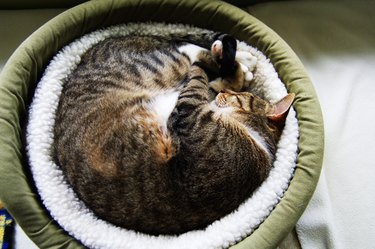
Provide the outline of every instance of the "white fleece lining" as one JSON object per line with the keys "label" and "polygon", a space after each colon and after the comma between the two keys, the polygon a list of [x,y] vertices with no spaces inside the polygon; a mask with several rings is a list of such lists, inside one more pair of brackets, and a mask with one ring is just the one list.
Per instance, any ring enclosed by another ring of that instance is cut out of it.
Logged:
{"label": "white fleece lining", "polygon": [[[105,221],[98,219],[77,197],[65,180],[62,172],[52,159],[50,153],[53,140],[53,130],[55,114],[62,88],[63,81],[74,69],[80,61],[80,56],[93,45],[110,36],[119,36],[129,34],[160,34],[175,33],[186,30],[199,33],[200,29],[183,25],[169,25],[157,23],[121,25],[94,32],[84,36],[63,48],[51,61],[37,87],[30,110],[30,117],[27,129],[27,150],[32,172],[37,188],[45,206],[50,212],[53,218],[71,235],[90,248],[159,248],[163,249],[172,248],[186,249],[191,248],[225,248],[238,242],[250,235],[269,214],[282,197],[293,174],[297,155],[298,133],[298,126],[295,112],[292,107],[289,113],[285,127],[279,143],[275,162],[268,178],[239,208],[221,219],[216,221],[203,230],[192,231],[176,236],[152,236],[117,227]],[[287,92],[271,64],[261,52],[240,42],[237,49],[250,51],[258,60],[254,74],[254,80],[252,87],[270,101],[275,102],[285,96]]]}

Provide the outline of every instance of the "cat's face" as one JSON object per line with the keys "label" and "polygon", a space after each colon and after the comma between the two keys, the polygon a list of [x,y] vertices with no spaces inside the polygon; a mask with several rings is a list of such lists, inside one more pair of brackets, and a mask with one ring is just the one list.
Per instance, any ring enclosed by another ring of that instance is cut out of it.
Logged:
{"label": "cat's face", "polygon": [[226,89],[220,92],[216,97],[215,100],[217,107],[222,108],[231,108],[234,112],[244,114],[255,115],[264,117],[271,121],[275,123],[284,123],[289,109],[295,97],[294,93],[290,93],[283,98],[275,104],[270,104],[269,102],[258,97],[249,92],[236,92]]}
{"label": "cat's face", "polygon": [[236,111],[255,114],[262,115],[266,116],[272,109],[272,105],[266,101],[256,96],[249,92],[236,92],[226,89],[220,92],[216,97],[215,101],[218,107],[224,108],[227,107],[232,107]]}

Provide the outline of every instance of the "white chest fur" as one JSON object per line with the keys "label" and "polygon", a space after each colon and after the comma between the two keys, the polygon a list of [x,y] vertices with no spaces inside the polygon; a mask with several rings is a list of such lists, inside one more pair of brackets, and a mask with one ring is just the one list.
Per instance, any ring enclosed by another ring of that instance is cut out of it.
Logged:
{"label": "white chest fur", "polygon": [[177,103],[178,97],[180,93],[179,91],[165,91],[167,92],[162,92],[154,97],[149,103],[148,106],[156,115],[158,117],[158,121],[160,125],[164,131],[167,131],[167,121]]}
{"label": "white chest fur", "polygon": [[269,150],[266,142],[264,138],[256,131],[249,127],[246,127],[248,133],[251,137],[261,149],[263,149],[270,157],[271,155],[271,154]]}

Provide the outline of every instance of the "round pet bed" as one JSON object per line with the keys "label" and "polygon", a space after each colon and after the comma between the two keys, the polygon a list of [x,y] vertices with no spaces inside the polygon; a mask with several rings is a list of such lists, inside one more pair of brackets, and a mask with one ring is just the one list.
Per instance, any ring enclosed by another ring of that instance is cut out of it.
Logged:
{"label": "round pet bed", "polygon": [[[51,157],[55,114],[64,82],[80,61],[80,57],[95,44],[109,37],[129,35],[157,35],[161,36],[172,34],[176,37],[179,33],[202,34],[210,31],[179,24],[147,23],[130,23],[122,25],[118,25],[96,31],[83,36],[63,48],[50,62],[37,86],[30,109],[27,129],[26,144],[30,166],[36,186],[45,206],[55,220],[71,235],[90,248],[148,248],[148,244],[152,244],[152,248],[158,249],[179,248],[226,248],[251,234],[266,217],[282,197],[294,170],[296,157],[298,138],[298,126],[293,107],[289,112],[283,132],[278,145],[275,161],[267,179],[239,208],[228,215],[214,222],[204,229],[184,233],[178,236],[150,236],[120,228],[97,218],[76,196],[66,181],[62,172]],[[251,53],[249,68],[253,73],[248,77],[253,79],[249,82],[251,91],[274,103],[286,95],[286,90],[284,85],[280,80],[272,65],[261,52],[241,42],[237,47],[238,54]]]}
{"label": "round pet bed", "polygon": [[302,213],[315,187],[320,171],[323,149],[323,130],[320,109],[314,90],[301,64],[289,47],[273,32],[259,21],[242,11],[225,3],[213,1],[150,1],[92,1],[76,7],[60,15],[45,25],[24,42],[4,67],[0,80],[1,101],[0,106],[0,157],[2,164],[0,171],[0,186],[2,190],[0,196],[6,207],[29,236],[42,248],[54,246],[72,248],[81,247],[80,242],[71,237],[51,218],[49,213],[41,202],[30,173],[24,150],[24,128],[26,123],[27,107],[31,100],[36,86],[50,60],[61,48],[75,39],[93,30],[122,23],[151,21],[173,23],[177,22],[232,34],[237,38],[257,48],[269,58],[289,92],[294,92],[296,96],[294,107],[297,113],[300,136],[298,146],[297,166],[289,187],[283,197],[270,214],[252,234],[233,246],[237,248],[258,248],[275,247],[292,228]]}

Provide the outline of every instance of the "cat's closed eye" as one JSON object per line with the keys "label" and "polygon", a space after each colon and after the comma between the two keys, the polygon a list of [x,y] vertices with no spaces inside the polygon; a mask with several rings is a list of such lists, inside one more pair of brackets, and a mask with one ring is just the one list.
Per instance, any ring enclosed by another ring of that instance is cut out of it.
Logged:
{"label": "cat's closed eye", "polygon": [[251,93],[247,92],[235,92],[231,90],[227,89],[224,89],[217,95],[216,100],[216,104],[220,107],[232,107],[240,109],[247,112],[253,112],[257,110],[254,108],[254,104],[255,98]]}

